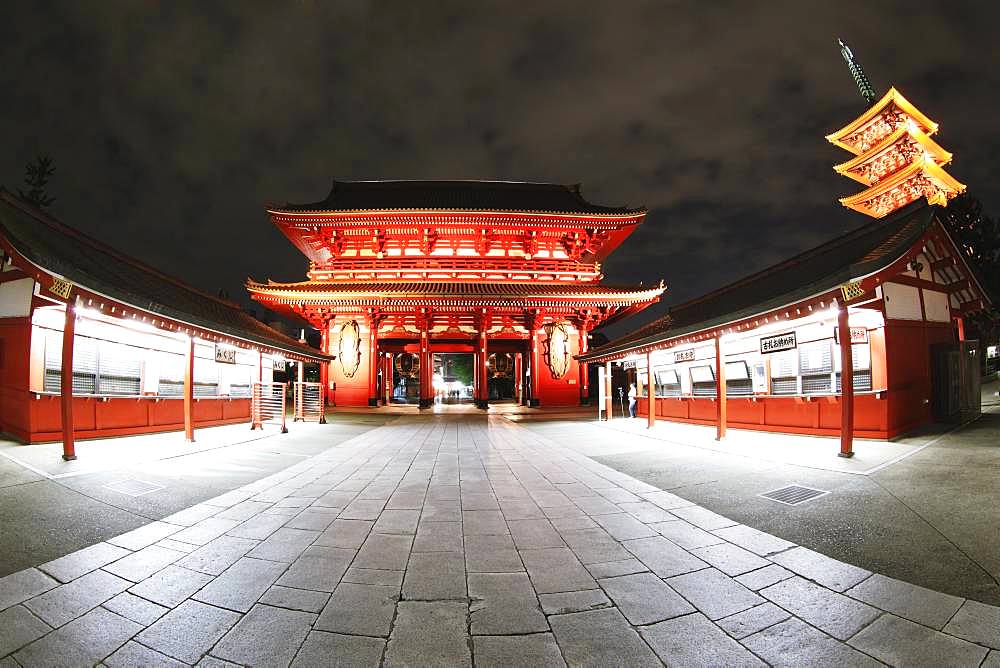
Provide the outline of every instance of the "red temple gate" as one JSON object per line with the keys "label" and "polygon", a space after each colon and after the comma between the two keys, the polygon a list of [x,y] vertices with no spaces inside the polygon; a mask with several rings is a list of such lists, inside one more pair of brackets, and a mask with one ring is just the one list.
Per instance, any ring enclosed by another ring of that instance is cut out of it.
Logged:
{"label": "red temple gate", "polygon": [[588,401],[587,370],[574,357],[587,351],[589,334],[596,326],[639,311],[658,300],[664,288],[602,286],[600,264],[644,219],[646,210],[597,206],[583,199],[577,186],[481,181],[335,182],[328,199],[314,204],[270,206],[267,211],[275,224],[311,261],[307,280],[293,283],[247,282],[252,298],[278,312],[309,323],[321,332],[323,350],[337,357],[322,378],[330,404],[351,406],[384,404],[399,394],[398,378],[423,408],[442,393],[433,384],[434,354],[457,353],[472,354],[475,380],[471,398],[480,408],[489,404],[490,378],[507,378],[515,399],[529,405],[571,405]]}

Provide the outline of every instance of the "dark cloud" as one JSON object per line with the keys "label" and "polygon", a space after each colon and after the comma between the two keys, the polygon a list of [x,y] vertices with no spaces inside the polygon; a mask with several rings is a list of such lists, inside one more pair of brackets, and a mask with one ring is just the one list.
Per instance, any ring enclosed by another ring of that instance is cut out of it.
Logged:
{"label": "dark cloud", "polygon": [[303,277],[306,261],[268,222],[262,207],[266,200],[312,201],[325,195],[331,178],[494,178],[584,183],[586,196],[599,203],[650,206],[648,221],[605,265],[609,282],[666,281],[673,301],[691,297],[828,239],[864,221],[835,202],[856,187],[830,169],[845,156],[822,138],[863,109],[835,45],[837,35],[849,40],[879,91],[894,84],[942,126],[938,141],[956,155],[951,171],[984,201],[988,212],[1000,213],[999,154],[993,120],[1000,81],[995,34],[999,10],[982,3],[938,2],[593,2],[497,3],[301,2],[290,3],[13,2],[0,23],[0,84],[5,94],[0,110],[0,182],[16,188],[24,163],[42,151],[54,155],[58,171],[52,186],[57,216],[203,288],[241,295],[244,276],[292,280]]}

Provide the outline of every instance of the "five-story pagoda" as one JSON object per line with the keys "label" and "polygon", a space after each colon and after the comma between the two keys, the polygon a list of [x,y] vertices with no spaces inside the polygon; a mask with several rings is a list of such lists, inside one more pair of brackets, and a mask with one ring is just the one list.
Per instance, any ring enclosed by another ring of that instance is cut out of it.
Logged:
{"label": "five-story pagoda", "polygon": [[494,181],[335,181],[328,198],[318,203],[273,205],[266,208],[273,222],[310,259],[307,281],[287,283],[247,281],[252,298],[273,310],[306,322],[320,331],[323,350],[337,357],[322,373],[328,401],[337,405],[367,405],[410,400],[426,408],[445,392],[448,371],[441,361],[446,355],[471,354],[474,371],[472,398],[480,408],[499,395],[530,405],[570,405],[587,400],[587,369],[574,358],[588,349],[588,333],[597,326],[639,311],[658,300],[665,288],[602,286],[601,262],[645,219],[646,209],[601,207],[584,200],[578,186]]}

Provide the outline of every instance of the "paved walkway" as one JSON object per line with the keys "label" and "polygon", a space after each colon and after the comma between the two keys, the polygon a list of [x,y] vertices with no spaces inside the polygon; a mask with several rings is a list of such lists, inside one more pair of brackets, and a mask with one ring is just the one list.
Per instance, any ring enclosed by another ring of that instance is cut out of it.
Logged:
{"label": "paved walkway", "polygon": [[0,579],[0,658],[0,666],[105,665],[354,665],[589,665],[897,665],[1000,666],[1000,609],[913,586],[832,559],[732,521],[605,466],[500,417],[443,417],[404,417],[258,481],[112,539]]}

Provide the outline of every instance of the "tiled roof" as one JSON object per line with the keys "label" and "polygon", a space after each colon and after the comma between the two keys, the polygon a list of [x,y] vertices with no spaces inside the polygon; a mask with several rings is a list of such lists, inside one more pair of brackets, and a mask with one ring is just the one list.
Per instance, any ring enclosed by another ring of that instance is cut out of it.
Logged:
{"label": "tiled roof", "polygon": [[582,197],[579,185],[572,185],[495,181],[334,181],[331,191],[324,201],[305,204],[277,204],[269,208],[276,211],[296,212],[315,211],[418,210],[496,211],[625,215],[645,212],[645,208],[607,207],[590,203]]}
{"label": "tiled roof", "polygon": [[349,283],[308,281],[296,283],[258,283],[251,281],[246,285],[251,292],[268,293],[294,293],[305,298],[333,295],[339,298],[459,298],[468,297],[528,299],[533,298],[588,298],[639,301],[655,298],[663,292],[663,286],[648,288],[632,286],[612,286],[596,284],[573,284],[516,282],[391,282]]}
{"label": "tiled roof", "polygon": [[935,219],[938,208],[920,202],[909,205],[890,217],[874,221],[840,237],[699,298],[670,308],[666,316],[588,353],[586,359],[671,339],[770,311],[836,288],[846,282],[882,269],[900,257],[921,237]]}
{"label": "tiled roof", "polygon": [[80,286],[137,309],[159,314],[167,318],[269,347],[318,359],[327,357],[317,350],[260,322],[234,304],[202,292],[178,279],[166,275],[77,231],[24,203],[9,193],[0,189],[0,232],[17,251],[40,268],[62,276]]}

